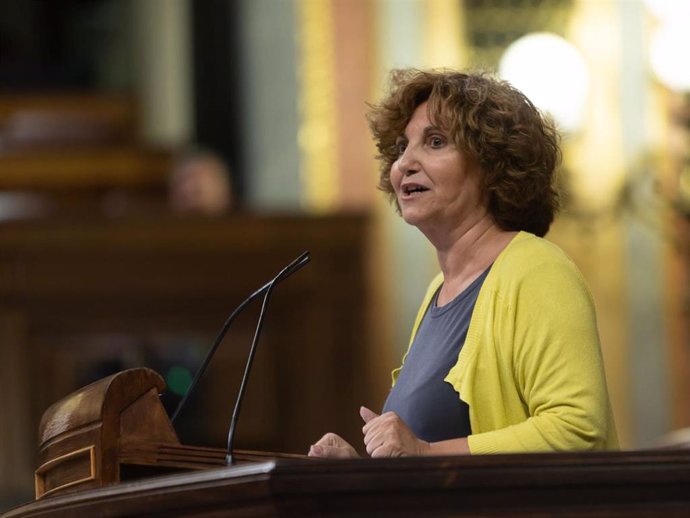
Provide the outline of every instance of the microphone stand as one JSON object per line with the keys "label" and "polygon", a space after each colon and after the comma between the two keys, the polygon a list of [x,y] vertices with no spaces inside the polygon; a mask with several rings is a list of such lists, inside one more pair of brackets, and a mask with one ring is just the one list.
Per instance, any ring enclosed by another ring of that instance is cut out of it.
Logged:
{"label": "microphone stand", "polygon": [[[187,391],[173,413],[171,419],[172,424],[174,422],[196,388],[200,380],[203,376],[210,362],[228,331],[231,324],[247,305],[261,295],[265,293],[260,315],[242,381],[232,418],[232,422],[228,441],[229,447],[232,443],[237,417],[241,401],[258,340],[269,298],[274,286],[292,274],[300,269],[310,261],[310,253],[306,251],[282,270],[270,281],[247,297],[232,313],[226,321],[192,381]],[[232,455],[228,452],[228,463],[232,463]]]}
{"label": "microphone stand", "polygon": [[258,341],[263,325],[264,319],[270,298],[277,279],[270,282],[263,298],[262,305],[248,357],[235,404],[228,433],[227,442],[226,461],[229,466],[233,463],[233,448],[235,432],[237,426],[238,418],[252,364],[254,359]]}

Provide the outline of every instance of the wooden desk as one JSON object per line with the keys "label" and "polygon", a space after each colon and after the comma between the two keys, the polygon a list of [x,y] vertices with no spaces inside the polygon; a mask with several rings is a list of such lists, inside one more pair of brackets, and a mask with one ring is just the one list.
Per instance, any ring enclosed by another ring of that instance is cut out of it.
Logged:
{"label": "wooden desk", "polygon": [[561,516],[578,517],[687,517],[690,513],[690,451],[648,451],[581,454],[504,455],[463,457],[338,460],[278,460],[185,474],[153,478],[38,501],[10,511],[2,518],[57,517],[64,518],[146,516],[150,517],[291,516],[355,516],[398,517],[463,516],[486,517],[492,516],[531,517]]}

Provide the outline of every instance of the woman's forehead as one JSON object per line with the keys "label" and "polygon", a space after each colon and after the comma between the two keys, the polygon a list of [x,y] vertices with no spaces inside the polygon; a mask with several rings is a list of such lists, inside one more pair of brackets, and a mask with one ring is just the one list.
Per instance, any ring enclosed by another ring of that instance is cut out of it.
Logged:
{"label": "woman's forehead", "polygon": [[452,128],[452,123],[447,114],[446,104],[441,100],[436,101],[432,99],[427,99],[416,106],[407,121],[403,130],[406,131],[408,126],[414,121],[424,121],[426,124],[445,131],[450,131]]}

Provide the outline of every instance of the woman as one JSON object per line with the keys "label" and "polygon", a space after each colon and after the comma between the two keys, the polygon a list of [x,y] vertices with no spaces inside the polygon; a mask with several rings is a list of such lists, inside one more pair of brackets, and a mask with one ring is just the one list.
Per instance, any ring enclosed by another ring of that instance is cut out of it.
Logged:
{"label": "woman", "polygon": [[[441,273],[431,282],[418,314],[402,367],[393,372],[393,387],[380,416],[362,407],[364,446],[371,457],[541,451],[607,449],[618,445],[608,397],[592,299],[579,271],[560,249],[543,239],[558,207],[553,175],[560,158],[557,132],[524,95],[506,83],[479,73],[395,71],[389,96],[368,115],[380,155],[380,188],[388,193],[405,221],[419,228],[436,249]],[[355,457],[356,450],[336,434],[327,434],[310,448],[310,456]]]}

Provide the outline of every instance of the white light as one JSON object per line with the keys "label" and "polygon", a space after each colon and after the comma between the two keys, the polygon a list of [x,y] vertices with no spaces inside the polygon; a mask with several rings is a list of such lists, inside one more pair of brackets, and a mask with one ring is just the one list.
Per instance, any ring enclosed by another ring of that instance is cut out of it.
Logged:
{"label": "white light", "polygon": [[683,20],[679,20],[662,24],[655,32],[651,40],[650,49],[650,62],[653,72],[662,83],[672,90],[679,91],[690,91],[690,68],[687,63],[687,55],[690,48],[690,31]]}
{"label": "white light", "polygon": [[499,66],[499,75],[524,93],[538,108],[551,114],[563,131],[575,132],[581,127],[587,98],[589,77],[587,66],[580,52],[566,40],[554,34],[546,33],[531,33],[517,40],[508,47],[501,58]]}
{"label": "white light", "polygon": [[687,22],[690,17],[690,1],[686,0],[644,0],[644,3],[653,16],[654,16],[659,20],[669,22],[683,19]]}

